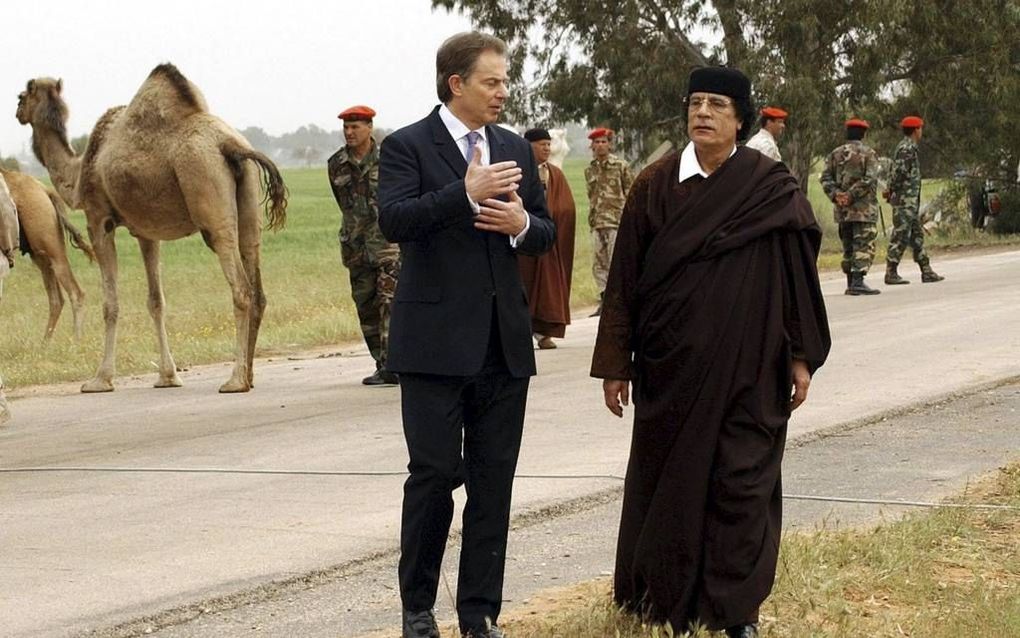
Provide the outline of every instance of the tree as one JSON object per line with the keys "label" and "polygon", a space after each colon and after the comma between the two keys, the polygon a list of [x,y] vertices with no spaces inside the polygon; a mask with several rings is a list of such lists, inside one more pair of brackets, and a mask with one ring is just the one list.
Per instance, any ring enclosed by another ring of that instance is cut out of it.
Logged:
{"label": "tree", "polygon": [[[967,87],[961,95],[985,96],[989,120],[1007,117],[1015,122],[1018,106],[1016,88],[1020,57],[1020,11],[1015,0],[975,0],[966,4],[942,0],[792,0],[771,3],[752,0],[678,0],[668,3],[655,0],[433,0],[433,6],[467,11],[477,25],[506,39],[511,48],[511,74],[521,82],[526,60],[538,73],[515,94],[507,110],[519,121],[548,124],[573,120],[620,129],[625,146],[639,152],[663,139],[683,142],[681,102],[689,69],[699,65],[725,63],[741,68],[753,79],[758,103],[778,103],[791,113],[784,155],[805,186],[811,164],[841,140],[843,119],[853,114],[884,124],[894,140],[899,116],[909,108],[926,115],[934,130],[942,125],[961,141],[952,145],[952,154],[970,163],[981,161],[983,150],[962,140],[975,138],[975,123],[965,115],[945,106],[974,103],[947,99],[962,82]],[[987,129],[981,123],[976,136],[1005,140],[1002,125]],[[1010,115],[992,118],[991,111]]]}

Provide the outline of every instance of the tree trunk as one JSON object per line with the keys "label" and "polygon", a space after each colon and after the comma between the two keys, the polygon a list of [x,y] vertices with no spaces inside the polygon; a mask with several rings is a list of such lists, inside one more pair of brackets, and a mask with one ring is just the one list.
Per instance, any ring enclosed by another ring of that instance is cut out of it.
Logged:
{"label": "tree trunk", "polygon": [[715,0],[713,4],[718,15],[724,33],[723,42],[727,58],[726,62],[730,66],[740,68],[747,60],[748,56],[746,43],[743,32],[743,21],[737,7],[738,0]]}

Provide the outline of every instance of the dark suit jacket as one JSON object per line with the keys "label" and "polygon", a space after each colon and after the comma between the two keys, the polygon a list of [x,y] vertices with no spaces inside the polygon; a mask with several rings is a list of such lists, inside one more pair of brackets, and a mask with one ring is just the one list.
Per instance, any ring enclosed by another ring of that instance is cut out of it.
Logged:
{"label": "dark suit jacket", "polygon": [[387,368],[393,372],[470,376],[481,370],[488,346],[494,299],[503,352],[512,377],[523,377],[536,374],[528,306],[516,260],[516,252],[536,256],[549,250],[555,240],[555,228],[547,212],[544,194],[529,142],[496,126],[485,127],[490,150],[490,164],[514,159],[524,172],[518,192],[530,217],[530,230],[514,250],[507,235],[477,230],[463,180],[468,164],[439,116],[437,107],[428,117],[388,135],[381,146],[379,190],[379,226],[388,240],[400,243],[402,264],[391,312]]}

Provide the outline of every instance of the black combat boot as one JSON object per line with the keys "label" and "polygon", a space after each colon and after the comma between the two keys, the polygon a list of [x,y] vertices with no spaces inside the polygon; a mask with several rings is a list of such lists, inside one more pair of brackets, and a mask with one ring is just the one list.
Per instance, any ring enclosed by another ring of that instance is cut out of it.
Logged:
{"label": "black combat boot", "polygon": [[926,261],[919,263],[922,275],[920,280],[924,283],[932,283],[941,281],[945,279],[943,276],[939,275],[932,269],[928,260],[924,260]]}
{"label": "black combat boot", "polygon": [[880,294],[881,291],[871,288],[864,283],[864,273],[852,273],[850,286],[846,290],[845,294],[854,296],[863,295],[873,295]]}
{"label": "black combat boot", "polygon": [[363,379],[362,384],[372,386],[395,385],[399,385],[399,381],[398,376],[394,373],[388,371],[380,367],[370,376]]}
{"label": "black combat boot", "polygon": [[604,293],[600,293],[599,302],[596,308],[593,313],[588,316],[590,317],[597,317],[601,316],[603,301],[604,297]]}
{"label": "black combat boot", "polygon": [[909,284],[910,282],[899,275],[897,271],[898,264],[893,262],[887,261],[887,266],[884,281],[886,285],[894,285]]}

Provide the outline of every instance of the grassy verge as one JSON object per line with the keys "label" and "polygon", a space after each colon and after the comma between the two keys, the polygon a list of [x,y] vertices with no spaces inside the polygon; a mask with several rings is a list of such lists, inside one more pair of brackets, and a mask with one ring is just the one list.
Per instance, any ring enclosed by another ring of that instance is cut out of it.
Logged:
{"label": "grassy verge", "polygon": [[[287,229],[263,235],[263,275],[269,304],[259,340],[259,356],[361,340],[346,271],[340,265],[336,235],[340,216],[329,189],[324,168],[284,170],[284,177],[291,193]],[[86,324],[82,343],[73,341],[69,305],[51,343],[40,342],[49,309],[38,271],[23,258],[5,283],[4,298],[0,305],[0,371],[8,387],[89,379],[100,361],[103,343],[102,294],[97,266],[87,263],[79,251],[70,250],[72,267],[86,293]],[[162,272],[168,306],[167,321],[172,350],[180,368],[232,358],[234,331],[230,294],[215,257],[197,235],[162,245]],[[120,310],[117,365],[119,374],[155,373],[157,353],[152,323],[147,313],[145,276],[136,242],[122,229],[118,231]],[[583,174],[586,159],[570,158],[564,166],[578,209],[572,305],[578,308],[593,304],[597,296],[591,273],[592,249],[587,223],[588,206]],[[813,178],[809,195],[826,234],[821,268],[838,270],[839,248],[831,218],[831,208]],[[957,238],[936,238],[930,242],[935,247],[958,244],[1001,244],[1010,242],[975,233]],[[925,185],[924,196],[929,197],[941,187],[937,182]],[[75,212],[71,218],[84,229],[84,215]],[[880,235],[878,264],[884,257],[885,243]]]}
{"label": "grassy verge", "polygon": [[[943,509],[918,514],[867,530],[819,530],[811,534],[797,533],[784,535],[778,578],[773,594],[762,608],[763,637],[899,637],[1020,636],[1020,512]],[[603,579],[534,598],[505,619],[503,625],[514,638],[578,638],[582,637],[659,638],[673,635],[667,628],[645,626],[633,617],[619,613],[610,602],[610,583]],[[967,502],[988,502],[1020,506],[1020,464],[1014,464],[968,490],[961,500]],[[703,638],[711,633],[702,631],[696,635]]]}

